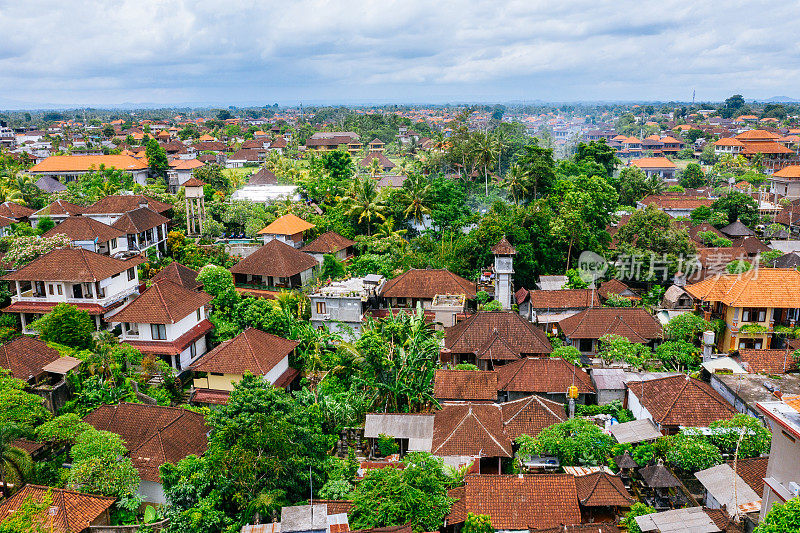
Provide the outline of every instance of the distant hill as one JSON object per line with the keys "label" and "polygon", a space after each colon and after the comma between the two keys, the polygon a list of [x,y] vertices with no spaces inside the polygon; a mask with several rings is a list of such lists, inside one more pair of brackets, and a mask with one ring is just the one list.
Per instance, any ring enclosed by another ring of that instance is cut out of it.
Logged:
{"label": "distant hill", "polygon": [[786,96],[774,96],[760,101],[767,103],[795,103],[800,101],[800,100]]}

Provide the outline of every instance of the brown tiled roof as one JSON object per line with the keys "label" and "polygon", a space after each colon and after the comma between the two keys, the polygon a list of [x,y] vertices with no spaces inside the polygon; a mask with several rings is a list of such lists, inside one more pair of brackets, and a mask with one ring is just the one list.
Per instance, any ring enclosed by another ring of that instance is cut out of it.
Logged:
{"label": "brown tiled roof", "polygon": [[591,474],[579,476],[575,478],[579,501],[581,505],[589,507],[629,507],[636,501],[626,489],[620,477],[618,476],[609,474],[603,471],[599,471]]}
{"label": "brown tiled roof", "polygon": [[212,372],[241,375],[248,371],[256,375],[266,375],[298,346],[299,342],[285,339],[253,328],[248,328],[234,338],[224,342],[200,358],[192,365],[192,370],[200,372]]}
{"label": "brown tiled roof", "polygon": [[112,227],[130,234],[141,233],[145,231],[167,223],[171,220],[159,214],[147,207],[143,207],[125,213],[111,225]]}
{"label": "brown tiled roof", "polygon": [[766,141],[776,139],[780,137],[780,136],[767,130],[761,129],[752,129],[741,133],[735,136],[735,140],[736,139],[740,141],[751,142],[757,140],[762,140]]}
{"label": "brown tiled roof", "polygon": [[591,523],[568,525],[542,529],[533,528],[529,529],[529,533],[621,533],[621,531],[613,522],[594,522],[596,523]]}
{"label": "brown tiled roof", "polygon": [[277,239],[273,239],[231,268],[231,272],[235,274],[245,274],[280,277],[290,277],[315,267],[318,263],[311,255],[304,253]]}
{"label": "brown tiled roof", "polygon": [[678,426],[707,427],[714,421],[732,418],[737,412],[728,402],[706,383],[683,375],[679,375],[636,382],[626,383],[628,390],[635,394],[641,404],[651,415],[655,422],[663,426]]}
{"label": "brown tiled roof", "polygon": [[80,216],[71,216],[65,219],[61,223],[44,233],[42,237],[50,237],[60,234],[64,234],[73,241],[90,241],[107,242],[112,239],[124,236],[125,232],[119,230],[108,225],[88,217]]}
{"label": "brown tiled roof", "polygon": [[687,232],[692,240],[700,244],[704,244],[701,239],[699,234],[710,231],[717,237],[727,238],[717,229],[712,225],[706,222],[701,222],[700,224],[694,225],[689,221],[683,221],[675,220],[671,223],[677,227],[686,229]]}
{"label": "brown tiled roof", "polygon": [[121,403],[116,405],[103,405],[85,417],[84,421],[96,428],[118,434],[123,440],[131,458],[142,479],[146,481],[160,482],[159,467],[166,462],[175,463],[189,455],[202,455],[206,449],[208,428],[202,415],[185,409],[143,404]]}
{"label": "brown tiled roof", "polygon": [[[108,510],[116,499],[112,497],[100,496],[51,487],[28,484],[8,499],[0,504],[0,522],[4,522],[28,499],[38,503],[42,501],[48,491],[52,499],[51,507],[43,510],[34,521],[34,525],[39,521],[42,528],[50,533],[75,533],[84,531],[96,520]],[[57,509],[55,516],[49,515],[50,508]]]}
{"label": "brown tiled roof", "polygon": [[431,453],[438,456],[508,457],[513,457],[512,443],[503,430],[502,412],[498,404],[474,403],[444,403],[441,410],[434,412],[434,430]]}
{"label": "brown tiled roof", "polygon": [[578,387],[580,393],[594,394],[596,391],[589,375],[574,365],[561,358],[529,357],[497,367],[499,390],[514,392],[543,393],[566,393],[569,386],[574,385]]}
{"label": "brown tiled roof", "polygon": [[401,297],[431,299],[438,294],[464,294],[469,300],[476,296],[476,287],[474,283],[444,269],[411,269],[397,277],[386,282],[381,293],[382,297]]}
{"label": "brown tiled roof", "polygon": [[32,214],[39,216],[48,216],[57,215],[61,216],[66,215],[78,215],[83,213],[85,208],[81,206],[68,202],[62,199],[59,199]]}
{"label": "brown tiled roof", "polygon": [[[377,528],[373,528],[353,531],[352,533],[412,533],[413,530],[410,524],[398,526],[392,526]],[[318,500],[314,500],[314,504],[318,502]],[[329,514],[332,514],[329,506]],[[332,530],[331,533],[335,533]]]}
{"label": "brown tiled roof", "polygon": [[434,397],[440,400],[488,400],[495,401],[497,397],[497,373],[493,371],[457,370],[438,369],[435,373],[434,386]]}
{"label": "brown tiled roof", "polygon": [[314,504],[327,505],[327,511],[328,515],[341,514],[348,514],[352,510],[353,504],[353,500],[332,500],[316,499],[312,500]]}
{"label": "brown tiled roof", "polygon": [[524,303],[528,298],[531,292],[523,287],[520,287],[515,293],[514,297],[514,301],[518,304]]}
{"label": "brown tiled roof", "polygon": [[128,212],[140,208],[142,204],[146,204],[149,208],[157,213],[162,214],[172,209],[172,205],[156,200],[145,195],[109,195],[100,199],[91,206],[85,209],[84,214],[119,214]]}
{"label": "brown tiled roof", "polygon": [[128,340],[124,342],[144,353],[149,353],[161,355],[178,355],[184,351],[190,345],[211,331],[214,327],[212,323],[207,319],[203,320],[172,342],[166,341],[140,341]]}
{"label": "brown tiled roof", "polygon": [[37,281],[56,281],[93,282],[103,280],[133,267],[138,263],[125,261],[86,250],[82,248],[64,248],[52,250],[19,270],[5,275],[2,280]]}
{"label": "brown tiled roof", "polygon": [[192,145],[197,152],[206,151],[223,152],[227,151],[227,147],[224,143],[217,141],[202,141],[204,142],[199,142]]}
{"label": "brown tiled roof", "polygon": [[278,183],[276,175],[272,172],[262,167],[258,171],[251,175],[248,181],[248,185],[273,185]]}
{"label": "brown tiled roof", "polygon": [[730,238],[740,237],[747,236],[751,236],[755,235],[755,232],[749,228],[739,219],[721,228],[720,232]]}
{"label": "brown tiled roof", "polygon": [[[756,494],[763,495],[764,481],[766,474],[769,457],[753,457],[755,458],[738,459],[737,463],[736,472],[748,486],[750,486]],[[733,467],[733,461],[727,462],[732,469]]]}
{"label": "brown tiled roof", "polygon": [[[42,302],[18,301],[2,309],[3,312],[18,313],[22,312],[29,313],[45,314],[50,312],[59,302]],[[79,310],[85,311],[92,316],[102,315],[110,310],[120,306],[124,302],[120,301],[105,307],[99,304],[89,303],[70,303],[69,305],[75,307]]]}
{"label": "brown tiled roof", "polygon": [[793,372],[797,370],[797,365],[794,360],[792,354],[785,349],[739,349],[739,358],[748,368],[752,373],[784,374],[788,372]]}
{"label": "brown tiled roof", "polygon": [[499,242],[491,248],[492,253],[496,255],[516,255],[516,250],[509,242],[504,235]]}
{"label": "brown tiled roof", "polygon": [[337,146],[343,144],[350,144],[351,142],[358,142],[358,138],[354,138],[349,135],[342,135],[340,136],[335,136],[320,138],[309,137],[306,141],[305,147],[330,146]]}
{"label": "brown tiled roof", "polygon": [[225,405],[229,401],[230,391],[213,389],[199,388],[195,388],[190,400],[192,404],[200,404]]}
{"label": "brown tiled roof", "polygon": [[116,322],[162,324],[174,324],[206,305],[214,298],[210,294],[186,288],[169,280],[165,280],[152,285],[134,300],[110,319]]}
{"label": "brown tiled roof", "polygon": [[396,165],[392,161],[381,152],[369,152],[364,158],[359,161],[359,166],[366,167],[370,165],[372,160],[377,160],[383,169],[393,169]]}
{"label": "brown tiled roof", "polygon": [[744,146],[740,153],[743,155],[754,155],[759,153],[764,154],[794,154],[796,155],[794,151],[782,144],[772,141],[762,142],[754,141],[744,143]]}
{"label": "brown tiled roof", "polygon": [[567,415],[563,404],[542,398],[534,394],[520,399],[500,404],[505,434],[513,441],[521,435],[535,436],[544,428],[567,420]]}
{"label": "brown tiled roof", "polygon": [[355,245],[355,242],[344,237],[333,231],[328,231],[319,236],[311,242],[300,249],[302,252],[327,254],[334,253]]}
{"label": "brown tiled roof", "polygon": [[151,280],[154,283],[166,280],[180,285],[188,289],[197,289],[202,285],[197,282],[198,272],[179,263],[173,261],[156,274]]}
{"label": "brown tiled roof", "polygon": [[36,211],[34,210],[14,202],[7,201],[0,204],[0,215],[9,218],[16,219],[27,218]]}
{"label": "brown tiled roof", "polygon": [[685,287],[686,291],[694,298],[710,302],[721,302],[732,307],[766,307],[795,308],[800,307],[800,272],[794,269],[772,268],[761,268],[750,270],[738,275],[725,274],[712,277]]}
{"label": "brown tiled roof", "polygon": [[42,367],[60,358],[59,352],[37,338],[28,336],[21,336],[0,346],[0,368],[9,369],[13,377],[26,381],[32,378],[37,378],[46,373]]}
{"label": "brown tiled roof", "polygon": [[288,145],[287,141],[282,137],[278,136],[270,143],[269,148],[271,149],[286,148]]}
{"label": "brown tiled roof", "polygon": [[637,343],[647,343],[654,339],[660,339],[662,335],[662,328],[659,322],[643,308],[589,308],[562,320],[558,323],[559,327],[569,339],[598,339],[607,334],[619,335]]}
{"label": "brown tiled roof", "polygon": [[758,253],[763,253],[771,250],[772,249],[755,236],[746,236],[734,239],[732,243],[733,247],[743,249],[750,255],[754,255]]}
{"label": "brown tiled roof", "polygon": [[[465,477],[465,486],[463,490],[463,504],[454,504],[455,513],[451,512],[448,518],[448,523],[459,523],[465,519],[467,513],[490,515],[492,527],[497,530],[523,530],[531,528],[544,528],[557,527],[567,524],[580,524],[581,518],[574,475],[564,474],[491,475],[470,474]],[[449,494],[454,497],[460,496],[461,491],[455,490]]]}
{"label": "brown tiled roof", "polygon": [[260,151],[253,149],[240,149],[230,156],[228,160],[242,160],[250,162],[256,162],[260,160]]}
{"label": "brown tiled roof", "polygon": [[528,295],[533,309],[564,309],[587,308],[601,305],[597,294],[592,295],[595,291],[591,289],[572,289],[550,290],[537,290],[530,290]]}
{"label": "brown tiled roof", "polygon": [[477,313],[452,327],[446,329],[445,338],[445,347],[455,353],[470,353],[485,359],[516,359],[525,354],[549,354],[552,349],[546,334],[515,312],[492,311]]}
{"label": "brown tiled roof", "polygon": [[[619,296],[624,292],[629,291],[636,293],[623,282],[615,278],[601,283],[597,291],[600,297],[607,300],[612,294]],[[624,296],[624,297],[636,300],[640,300],[640,296]]]}
{"label": "brown tiled roof", "polygon": [[193,177],[192,177],[185,182],[184,182],[182,186],[185,187],[202,187],[206,184],[203,181],[197,178]]}
{"label": "brown tiled roof", "polygon": [[9,218],[4,216],[0,216],[0,227],[6,227],[19,223],[19,221],[15,219]]}
{"label": "brown tiled roof", "polygon": [[695,209],[702,206],[710,206],[715,201],[710,198],[702,196],[689,196],[655,195],[651,195],[639,201],[646,206],[653,204],[660,209]]}

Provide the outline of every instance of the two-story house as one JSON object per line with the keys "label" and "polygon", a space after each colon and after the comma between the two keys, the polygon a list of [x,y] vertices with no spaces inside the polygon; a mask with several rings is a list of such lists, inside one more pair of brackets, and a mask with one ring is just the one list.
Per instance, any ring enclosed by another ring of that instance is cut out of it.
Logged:
{"label": "two-story house", "polygon": [[273,240],[277,240],[290,245],[296,248],[302,247],[304,243],[304,233],[316,226],[290,213],[282,216],[278,218],[257,233],[265,244]]}
{"label": "two-story house", "polygon": [[109,195],[99,200],[94,204],[84,210],[84,215],[109,225],[126,233],[128,250],[141,252],[147,255],[154,254],[159,256],[166,251],[166,241],[170,219],[165,216],[174,206],[143,195]]}
{"label": "two-story house", "polygon": [[33,333],[29,326],[36,319],[49,312],[59,303],[67,303],[87,312],[94,317],[97,330],[103,329],[111,314],[137,295],[139,286],[137,266],[143,260],[140,256],[127,260],[123,260],[89,251],[83,248],[65,248],[53,250],[16,271],[7,274],[0,279],[9,281],[12,293],[11,304],[2,312],[19,313],[24,333]]}
{"label": "two-story house", "polygon": [[120,339],[144,353],[150,353],[161,357],[179,372],[186,370],[192,362],[208,351],[206,336],[214,327],[206,317],[208,305],[212,298],[209,294],[199,291],[188,289],[171,281],[165,280],[156,283],[143,292],[140,296],[110,318],[113,323],[120,326]]}
{"label": "two-story house", "polygon": [[691,295],[707,319],[722,319],[727,327],[717,340],[718,349],[723,352],[745,349],[782,348],[784,341],[783,337],[774,335],[777,328],[796,326],[800,312],[800,272],[794,269],[774,268],[757,268],[741,274],[721,274],[687,286],[685,290]]}
{"label": "two-story house", "polygon": [[122,231],[98,221],[84,216],[72,216],[65,219],[60,223],[43,234],[43,237],[51,237],[61,233],[70,238],[73,246],[85,248],[90,251],[105,255],[111,255],[128,251],[127,240],[127,235]]}
{"label": "two-story house", "polygon": [[70,217],[82,214],[85,208],[62,199],[59,199],[30,215],[29,219],[32,226],[36,226],[41,218],[48,217],[57,225]]}
{"label": "two-story house", "polygon": [[235,283],[238,287],[248,287],[267,290],[274,289],[297,289],[307,285],[310,281],[318,264],[314,257],[298,250],[281,240],[273,239],[231,268]]}
{"label": "two-story house", "polygon": [[386,279],[374,273],[363,277],[328,283],[308,296],[311,303],[311,313],[310,322],[316,327],[327,326],[332,332],[351,333],[358,336],[360,332],[364,314],[371,301],[373,306]]}
{"label": "two-story house", "polygon": [[385,283],[380,295],[391,308],[415,308],[419,302],[424,309],[429,309],[433,304],[434,298],[438,295],[464,295],[466,299],[474,299],[476,295],[476,284],[445,269],[411,269],[399,276],[390,280]]}

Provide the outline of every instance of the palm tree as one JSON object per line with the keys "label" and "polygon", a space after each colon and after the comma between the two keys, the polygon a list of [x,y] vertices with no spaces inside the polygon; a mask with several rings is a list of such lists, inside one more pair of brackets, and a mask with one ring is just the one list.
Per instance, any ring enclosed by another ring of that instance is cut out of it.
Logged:
{"label": "palm tree", "polygon": [[21,191],[16,188],[13,181],[7,177],[0,180],[0,203],[7,202],[11,202],[25,205],[25,200]]}
{"label": "palm tree", "polygon": [[474,155],[477,166],[483,167],[485,182],[485,193],[488,197],[488,179],[489,169],[496,159],[496,154],[499,152],[496,140],[490,134],[477,134],[476,139],[475,150]]}
{"label": "palm tree", "polygon": [[431,197],[430,190],[430,182],[420,174],[412,174],[404,183],[401,192],[401,198],[406,207],[404,214],[407,218],[412,217],[417,224],[421,224],[425,215],[431,213],[430,201]]}
{"label": "palm tree", "polygon": [[370,162],[366,168],[367,172],[374,178],[383,172],[383,168],[381,164],[377,158],[373,158]]}
{"label": "palm tree", "polygon": [[406,229],[395,230],[394,220],[391,216],[383,223],[378,225],[375,235],[378,239],[393,238],[402,239],[402,236],[407,233],[408,230]]}
{"label": "palm tree", "polygon": [[414,163],[408,159],[404,159],[396,166],[396,170],[399,175],[407,177],[414,169]]}
{"label": "palm tree", "polygon": [[660,177],[655,175],[651,175],[646,179],[645,184],[646,192],[646,196],[663,194],[662,193],[666,190],[666,186],[664,182]]}
{"label": "palm tree", "polygon": [[518,205],[519,199],[527,196],[529,185],[528,180],[525,172],[519,165],[515,164],[511,166],[506,174],[503,184],[512,196],[514,203]]}
{"label": "palm tree", "polygon": [[7,472],[12,470],[15,475],[18,487],[22,484],[30,471],[31,465],[31,458],[26,452],[19,448],[13,446],[12,442],[22,434],[22,429],[13,424],[4,424],[0,426],[0,483],[4,497],[7,498],[11,495],[7,483]]}
{"label": "palm tree", "polygon": [[379,196],[374,180],[366,177],[358,178],[353,182],[349,195],[343,198],[343,202],[347,207],[346,214],[351,217],[356,218],[358,224],[366,221],[368,235],[371,235],[371,227],[373,219],[385,220],[385,206]]}

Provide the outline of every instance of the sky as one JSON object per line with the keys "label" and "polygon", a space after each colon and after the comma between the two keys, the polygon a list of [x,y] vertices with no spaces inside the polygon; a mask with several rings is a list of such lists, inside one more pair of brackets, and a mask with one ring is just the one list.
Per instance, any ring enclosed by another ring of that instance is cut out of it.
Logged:
{"label": "sky", "polygon": [[0,109],[43,106],[214,105],[317,104],[616,101],[691,101],[693,89],[699,101],[719,101],[737,92],[752,100],[783,96],[800,98],[800,39],[796,39],[800,1],[682,1],[526,0],[522,1],[372,0],[195,0],[0,0]]}

